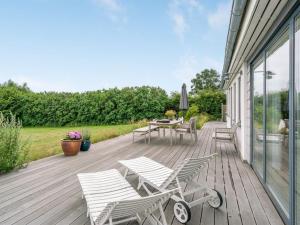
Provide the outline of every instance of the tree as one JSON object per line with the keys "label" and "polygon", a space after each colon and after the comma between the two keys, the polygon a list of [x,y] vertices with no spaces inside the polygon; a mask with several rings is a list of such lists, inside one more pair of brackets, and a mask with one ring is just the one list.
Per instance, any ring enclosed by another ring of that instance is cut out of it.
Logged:
{"label": "tree", "polygon": [[20,85],[13,81],[9,79],[9,80],[5,82],[2,84],[0,84],[0,88],[3,87],[10,87],[15,88],[21,91],[29,92],[31,91],[27,84],[28,83],[24,83]]}
{"label": "tree", "polygon": [[171,92],[169,98],[169,104],[168,102],[166,110],[171,109],[176,110],[174,111],[179,112],[180,97],[180,93],[175,91],[176,92]]}
{"label": "tree", "polygon": [[206,69],[202,71],[201,70],[201,74],[197,73],[195,78],[191,80],[192,85],[191,88],[191,94],[195,94],[200,91],[205,89],[209,89],[214,90],[219,89],[220,85],[220,77],[216,70],[212,69]]}

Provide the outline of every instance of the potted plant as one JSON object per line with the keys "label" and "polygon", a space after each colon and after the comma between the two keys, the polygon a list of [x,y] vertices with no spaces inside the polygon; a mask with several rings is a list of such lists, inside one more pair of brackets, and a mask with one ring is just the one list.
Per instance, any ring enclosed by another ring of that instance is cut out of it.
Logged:
{"label": "potted plant", "polygon": [[177,113],[173,110],[169,110],[165,112],[165,116],[169,119],[171,120],[175,118],[176,114]]}
{"label": "potted plant", "polygon": [[90,140],[91,136],[89,131],[88,130],[84,130],[82,133],[82,140],[80,150],[83,151],[88,151],[91,145],[91,141]]}
{"label": "potted plant", "polygon": [[70,131],[72,132],[68,132],[65,137],[61,140],[61,145],[65,156],[72,156],[77,155],[80,149],[81,144],[82,140],[82,137],[80,132],[76,131]]}

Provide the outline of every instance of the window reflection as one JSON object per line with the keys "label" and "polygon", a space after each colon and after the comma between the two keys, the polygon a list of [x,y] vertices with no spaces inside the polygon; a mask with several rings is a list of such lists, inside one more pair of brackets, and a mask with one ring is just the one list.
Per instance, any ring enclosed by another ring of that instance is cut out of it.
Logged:
{"label": "window reflection", "polygon": [[253,69],[253,165],[257,172],[263,177],[263,143],[264,139],[263,132],[263,115],[264,109],[263,105],[264,85],[264,65],[263,58],[261,58],[254,64]]}
{"label": "window reflection", "polygon": [[289,150],[288,146],[289,134],[289,129],[288,125],[289,119],[289,99],[288,95],[289,87],[289,39],[288,30],[286,30],[267,52],[266,65],[266,143],[266,178],[267,184],[274,195],[282,206],[288,216],[289,200]]}

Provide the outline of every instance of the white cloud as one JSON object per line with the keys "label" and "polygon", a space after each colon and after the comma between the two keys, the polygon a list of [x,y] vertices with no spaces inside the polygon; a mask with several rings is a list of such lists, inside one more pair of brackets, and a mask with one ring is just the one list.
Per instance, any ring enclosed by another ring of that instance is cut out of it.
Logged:
{"label": "white cloud", "polygon": [[120,0],[93,0],[98,6],[102,8],[110,20],[114,22],[121,22],[126,23],[127,21],[127,19],[124,6],[121,4]]}
{"label": "white cloud", "polygon": [[214,12],[210,12],[207,17],[208,19],[208,23],[211,28],[214,29],[218,30],[218,29],[226,27],[227,29],[229,22],[230,16],[230,12],[232,4],[231,1],[227,1],[229,2],[218,4],[216,9]]}
{"label": "white cloud", "polygon": [[96,4],[97,3],[107,10],[115,12],[118,12],[122,10],[122,7],[120,3],[116,0],[95,0]]}
{"label": "white cloud", "polygon": [[206,57],[201,60],[202,69],[200,70],[205,69],[209,69],[211,68],[217,70],[218,73],[221,73],[222,71],[223,64],[223,60],[222,58],[218,59],[213,58],[209,57]]}
{"label": "white cloud", "polygon": [[173,26],[174,31],[182,41],[183,37],[184,39],[184,34],[186,31],[188,27],[186,23],[185,17],[181,14],[177,12],[176,12],[171,15],[172,17],[173,22],[174,24],[174,28]]}
{"label": "white cloud", "polygon": [[190,81],[199,70],[200,67],[199,60],[193,55],[188,54],[183,56],[179,59],[179,62],[177,65],[178,65],[175,69],[173,73],[176,78],[179,82],[186,83],[189,90],[190,86]]}
{"label": "white cloud", "polygon": [[198,0],[186,0],[185,2],[190,6],[196,8],[202,7],[201,6]]}
{"label": "white cloud", "polygon": [[219,72],[221,72],[222,67],[223,63],[222,60],[218,60],[208,57],[198,58],[194,55],[190,54],[186,54],[180,58],[178,63],[176,64],[178,65],[173,72],[173,74],[179,82],[186,83],[188,88],[190,88],[190,82],[192,78],[194,78],[196,73],[200,72],[205,69],[209,69],[211,68],[215,69]]}
{"label": "white cloud", "polygon": [[169,4],[168,11],[168,13],[171,19],[173,25],[173,29],[176,35],[182,40],[183,40],[185,34],[189,28],[188,21],[188,17],[195,12],[198,12],[202,10],[202,7],[198,0],[171,0]]}

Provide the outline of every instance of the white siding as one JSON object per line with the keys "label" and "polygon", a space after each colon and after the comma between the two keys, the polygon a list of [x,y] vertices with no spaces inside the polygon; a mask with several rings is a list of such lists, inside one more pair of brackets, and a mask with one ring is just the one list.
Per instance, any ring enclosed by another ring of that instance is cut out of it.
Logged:
{"label": "white siding", "polygon": [[[235,77],[228,89],[227,94],[228,109],[237,111],[235,113],[237,121],[232,122],[240,122],[240,126],[237,130],[237,139],[236,139],[238,150],[242,159],[250,163],[250,158],[251,153],[250,144],[250,121],[251,115],[250,108],[250,99],[251,101],[250,94],[250,66],[244,63]],[[233,102],[231,102],[231,94],[229,90],[233,90],[236,83],[236,96],[232,96],[236,99],[236,106],[234,109],[232,106]],[[239,107],[238,84],[238,78],[241,78],[241,90],[240,92],[241,96],[240,107],[241,113],[240,112],[241,119],[238,115]],[[228,111],[227,120],[227,126],[231,128],[231,120],[230,115],[234,116],[234,112]]]}

